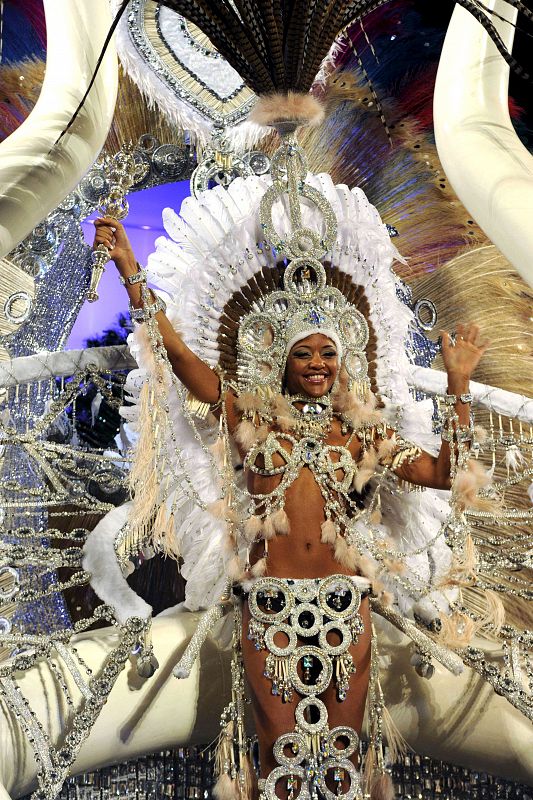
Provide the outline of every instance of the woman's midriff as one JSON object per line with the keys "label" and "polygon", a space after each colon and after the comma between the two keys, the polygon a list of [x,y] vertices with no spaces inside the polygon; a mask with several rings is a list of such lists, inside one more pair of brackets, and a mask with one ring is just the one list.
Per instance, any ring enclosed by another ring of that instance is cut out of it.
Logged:
{"label": "woman's midriff", "polygon": [[[278,535],[268,541],[267,575],[288,578],[308,578],[323,577],[333,573],[354,574],[335,561],[331,545],[321,542],[321,526],[325,518],[323,497],[313,474],[309,468],[302,467],[300,474],[286,491],[284,508],[289,520],[290,530],[289,535]],[[267,493],[266,483],[273,482],[270,490],[280,481],[272,478],[255,478],[253,490]],[[250,563],[254,563],[264,555],[265,543],[261,541],[253,545],[250,556]]]}

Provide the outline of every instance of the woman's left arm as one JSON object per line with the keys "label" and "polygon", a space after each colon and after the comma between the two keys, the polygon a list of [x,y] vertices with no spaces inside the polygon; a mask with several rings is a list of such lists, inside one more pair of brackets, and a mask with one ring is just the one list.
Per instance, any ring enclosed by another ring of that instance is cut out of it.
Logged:
{"label": "woman's left arm", "polygon": [[[442,355],[448,378],[448,386],[447,391],[450,402],[455,397],[454,407],[457,417],[456,426],[470,426],[469,378],[489,345],[488,340],[480,340],[478,326],[471,324],[457,326],[457,333],[454,337],[446,332],[442,332]],[[439,489],[449,489],[451,485],[450,472],[451,468],[450,447],[455,446],[454,442],[443,441],[439,453],[436,457],[424,452],[410,463],[405,463],[393,471],[401,478],[414,484]]]}

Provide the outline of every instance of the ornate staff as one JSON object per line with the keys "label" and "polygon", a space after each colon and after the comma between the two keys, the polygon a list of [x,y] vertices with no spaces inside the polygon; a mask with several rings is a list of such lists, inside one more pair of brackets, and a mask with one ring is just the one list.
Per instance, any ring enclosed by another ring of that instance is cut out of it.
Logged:
{"label": "ornate staff", "polygon": [[[130,210],[126,195],[133,185],[139,182],[146,174],[149,168],[145,162],[135,159],[133,154],[134,148],[130,141],[116,154],[112,157],[107,157],[104,163],[104,167],[109,177],[109,190],[97,209],[104,216],[109,216],[118,220],[124,219]],[[110,259],[110,252],[104,244],[99,244],[92,254],[92,260],[93,264],[90,285],[87,294],[87,300],[92,303],[99,299],[98,290],[99,283],[105,270],[105,265]]]}

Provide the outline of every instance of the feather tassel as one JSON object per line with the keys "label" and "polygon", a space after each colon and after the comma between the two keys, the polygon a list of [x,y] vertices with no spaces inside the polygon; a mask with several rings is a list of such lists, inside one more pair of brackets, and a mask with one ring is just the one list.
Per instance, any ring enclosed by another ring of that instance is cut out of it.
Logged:
{"label": "feather tassel", "polygon": [[367,450],[357,465],[358,468],[354,476],[353,485],[355,490],[359,493],[361,493],[364,487],[373,476],[378,462],[378,455],[374,448]]}
{"label": "feather tassel", "polygon": [[342,536],[337,536],[335,541],[334,554],[335,559],[344,567],[354,572],[357,570],[358,562],[358,554],[350,547]]}
{"label": "feather tassel", "polygon": [[236,555],[231,559],[230,559],[226,566],[226,573],[228,578],[236,582],[242,581],[246,576],[244,565],[243,561]]}
{"label": "feather tassel", "polygon": [[280,508],[271,516],[272,522],[274,526],[275,532],[280,535],[288,535],[290,531],[290,524],[289,519],[284,509],[285,508]]}
{"label": "feather tassel", "polygon": [[452,649],[459,649],[468,646],[476,632],[476,626],[473,620],[463,614],[455,611],[452,615],[441,613],[440,618],[442,625],[438,638],[439,644]]}
{"label": "feather tassel", "polygon": [[259,536],[261,532],[262,528],[262,522],[260,518],[256,515],[251,515],[245,522],[243,528],[244,536],[247,542],[251,543],[255,541]]}
{"label": "feather tassel", "polygon": [[223,773],[218,778],[213,789],[213,796],[218,800],[240,800],[237,781],[231,778],[227,773]]}
{"label": "feather tassel", "polygon": [[370,800],[394,800],[396,795],[395,794],[394,788],[391,776],[385,772],[380,774],[377,778],[373,780],[370,793]]}
{"label": "feather tassel", "polygon": [[235,427],[235,439],[245,452],[247,452],[256,444],[257,438],[257,431],[253,423],[248,420],[243,420]]}
{"label": "feather tassel", "polygon": [[234,405],[236,409],[242,412],[255,412],[263,410],[264,406],[264,400],[259,394],[251,392],[245,392],[234,399]]}
{"label": "feather tassel", "polygon": [[267,560],[265,556],[256,562],[251,568],[251,573],[253,577],[261,577],[265,575],[267,567]]}
{"label": "feather tassel", "polygon": [[501,499],[483,497],[478,494],[479,489],[484,488],[490,484],[490,476],[484,468],[476,460],[469,459],[466,469],[458,470],[453,483],[453,488],[455,501],[459,510],[463,511],[468,508],[496,513],[501,510],[502,504]]}
{"label": "feather tassel", "polygon": [[276,529],[273,520],[272,516],[266,516],[262,523],[262,531],[264,540],[269,540],[273,538],[276,534]]}
{"label": "feather tassel", "polygon": [[357,560],[357,564],[359,572],[362,576],[366,578],[372,583],[375,579],[377,569],[375,564],[368,556],[360,555]]}
{"label": "feather tassel", "polygon": [[331,519],[326,519],[321,526],[321,542],[329,544],[335,544],[337,536],[337,533],[335,525]]}

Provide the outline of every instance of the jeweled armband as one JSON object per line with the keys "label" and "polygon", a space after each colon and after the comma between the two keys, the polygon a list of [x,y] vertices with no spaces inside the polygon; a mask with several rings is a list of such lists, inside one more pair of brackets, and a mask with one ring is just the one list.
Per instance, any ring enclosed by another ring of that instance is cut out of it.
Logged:
{"label": "jeweled armband", "polygon": [[387,464],[391,470],[397,469],[406,463],[409,464],[415,461],[421,456],[422,452],[421,448],[403,438],[400,434],[395,433],[395,442],[396,446],[394,451],[393,451]]}
{"label": "jeweled armband", "polygon": [[148,316],[153,316],[160,311],[166,312],[166,304],[160,297],[156,296],[155,302],[147,306],[144,306],[140,308],[134,308],[130,302],[129,308],[131,319],[137,322],[145,322]]}
{"label": "jeweled armband", "polygon": [[147,275],[146,269],[142,268],[137,261],[138,272],[126,277],[119,275],[119,280],[122,285],[127,285],[125,284],[134,285],[146,281]]}
{"label": "jeweled armband", "polygon": [[390,467],[392,470],[396,470],[405,464],[405,463],[410,464],[417,460],[422,455],[422,450],[418,446],[405,442],[403,447],[393,455],[392,461]]}

